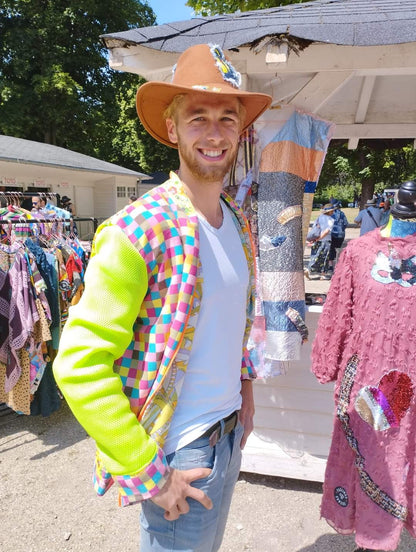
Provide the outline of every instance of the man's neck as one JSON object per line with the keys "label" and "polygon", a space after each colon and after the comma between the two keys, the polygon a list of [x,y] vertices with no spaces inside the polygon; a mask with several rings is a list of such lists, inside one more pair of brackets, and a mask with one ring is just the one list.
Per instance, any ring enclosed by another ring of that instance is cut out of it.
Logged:
{"label": "man's neck", "polygon": [[210,225],[216,228],[221,228],[223,217],[220,201],[220,197],[222,189],[222,182],[200,182],[195,179],[186,178],[184,179],[180,170],[178,174],[184,186],[186,192],[196,211],[206,219]]}

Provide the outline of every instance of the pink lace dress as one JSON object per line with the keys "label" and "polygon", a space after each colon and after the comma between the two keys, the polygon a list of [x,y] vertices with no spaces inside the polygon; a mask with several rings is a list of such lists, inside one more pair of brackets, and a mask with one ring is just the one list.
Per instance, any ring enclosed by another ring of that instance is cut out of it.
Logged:
{"label": "pink lace dress", "polygon": [[321,383],[335,381],[335,414],[332,440],[325,477],[321,514],[339,533],[354,533],[358,546],[379,550],[394,551],[399,543],[402,528],[406,527],[412,536],[416,538],[416,488],[415,465],[416,429],[416,238],[415,234],[402,238],[383,238],[376,229],[349,243],[342,253],[333,278],[312,348],[312,370]]}

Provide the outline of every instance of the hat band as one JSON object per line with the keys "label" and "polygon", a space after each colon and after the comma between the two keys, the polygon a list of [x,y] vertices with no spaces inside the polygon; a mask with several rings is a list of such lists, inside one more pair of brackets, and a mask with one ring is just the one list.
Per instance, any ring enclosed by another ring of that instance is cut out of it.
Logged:
{"label": "hat band", "polygon": [[222,89],[221,87],[205,85],[193,85],[192,88],[193,89],[205,91],[209,91],[218,93],[222,91]]}

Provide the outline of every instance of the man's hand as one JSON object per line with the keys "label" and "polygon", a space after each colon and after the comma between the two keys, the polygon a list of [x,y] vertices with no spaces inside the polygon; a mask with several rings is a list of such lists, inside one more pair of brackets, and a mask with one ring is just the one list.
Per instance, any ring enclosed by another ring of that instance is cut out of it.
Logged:
{"label": "man's hand", "polygon": [[151,499],[156,504],[165,510],[164,518],[170,521],[178,519],[180,515],[185,514],[189,512],[189,505],[186,499],[189,497],[200,502],[208,510],[212,509],[213,505],[211,499],[201,490],[190,485],[195,480],[208,477],[212,470],[208,468],[196,468],[187,470],[180,470],[172,469],[166,483],[158,494]]}
{"label": "man's hand", "polygon": [[244,428],[244,433],[242,438],[240,447],[243,449],[246,443],[248,436],[252,432],[253,428],[253,419],[255,411],[253,394],[252,381],[248,379],[242,380],[241,385],[242,405],[239,414],[239,420]]}

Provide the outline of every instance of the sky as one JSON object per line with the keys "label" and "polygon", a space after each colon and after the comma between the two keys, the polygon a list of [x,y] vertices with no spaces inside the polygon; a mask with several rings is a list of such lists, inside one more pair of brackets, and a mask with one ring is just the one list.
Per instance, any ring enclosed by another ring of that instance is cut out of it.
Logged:
{"label": "sky", "polygon": [[193,9],[185,5],[186,0],[147,0],[157,17],[157,24],[160,24],[190,19],[193,15]]}

